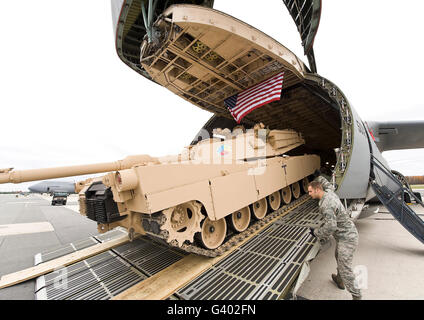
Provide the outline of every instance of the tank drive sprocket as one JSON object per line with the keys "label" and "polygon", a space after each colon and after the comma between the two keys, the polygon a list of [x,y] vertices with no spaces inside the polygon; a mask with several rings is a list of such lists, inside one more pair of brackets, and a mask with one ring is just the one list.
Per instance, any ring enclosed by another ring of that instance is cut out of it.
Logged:
{"label": "tank drive sprocket", "polygon": [[168,236],[166,240],[168,243],[177,244],[180,248],[187,239],[191,243],[193,242],[195,233],[201,232],[201,221],[206,217],[201,212],[201,204],[195,201],[191,201],[163,210],[162,212],[166,219],[160,229],[167,232]]}

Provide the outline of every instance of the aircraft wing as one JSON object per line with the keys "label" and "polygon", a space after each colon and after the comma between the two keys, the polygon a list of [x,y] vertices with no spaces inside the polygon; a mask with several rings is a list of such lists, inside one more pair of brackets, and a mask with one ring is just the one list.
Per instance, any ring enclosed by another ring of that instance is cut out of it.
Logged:
{"label": "aircraft wing", "polygon": [[394,150],[409,149],[424,148],[424,121],[403,121],[381,122],[375,122],[369,121],[367,123],[368,129],[377,146],[381,152],[385,151]]}

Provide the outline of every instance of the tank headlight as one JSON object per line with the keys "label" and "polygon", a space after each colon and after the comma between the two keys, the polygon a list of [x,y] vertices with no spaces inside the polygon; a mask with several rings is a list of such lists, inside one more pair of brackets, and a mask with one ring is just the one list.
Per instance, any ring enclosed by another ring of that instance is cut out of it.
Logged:
{"label": "tank headlight", "polygon": [[132,190],[136,188],[138,184],[138,178],[134,170],[132,169],[129,169],[125,170],[119,171],[115,173],[115,180],[118,191],[125,191]]}
{"label": "tank headlight", "polygon": [[122,183],[122,180],[120,172],[116,172],[116,173],[115,177],[116,183],[119,187]]}

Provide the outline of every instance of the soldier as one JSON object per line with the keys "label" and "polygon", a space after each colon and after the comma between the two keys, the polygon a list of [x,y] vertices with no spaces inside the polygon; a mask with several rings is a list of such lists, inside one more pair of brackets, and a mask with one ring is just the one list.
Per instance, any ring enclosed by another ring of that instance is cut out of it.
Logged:
{"label": "soldier", "polygon": [[355,277],[353,271],[352,265],[353,255],[358,244],[358,233],[355,226],[337,195],[331,190],[324,191],[323,185],[317,181],[312,181],[308,187],[308,193],[314,199],[319,199],[319,210],[324,218],[324,225],[318,229],[311,228],[311,234],[316,237],[321,241],[327,241],[332,234],[336,241],[336,246],[335,255],[337,263],[337,275],[332,273],[332,279],[340,289],[346,288],[352,295],[353,300],[359,300],[362,298],[360,290],[354,286]]}

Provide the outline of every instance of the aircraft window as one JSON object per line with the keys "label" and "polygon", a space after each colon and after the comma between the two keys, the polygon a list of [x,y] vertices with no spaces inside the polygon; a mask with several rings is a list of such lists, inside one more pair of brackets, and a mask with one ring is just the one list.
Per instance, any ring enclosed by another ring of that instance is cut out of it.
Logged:
{"label": "aircraft window", "polygon": [[55,196],[66,196],[69,194],[65,193],[54,193]]}

